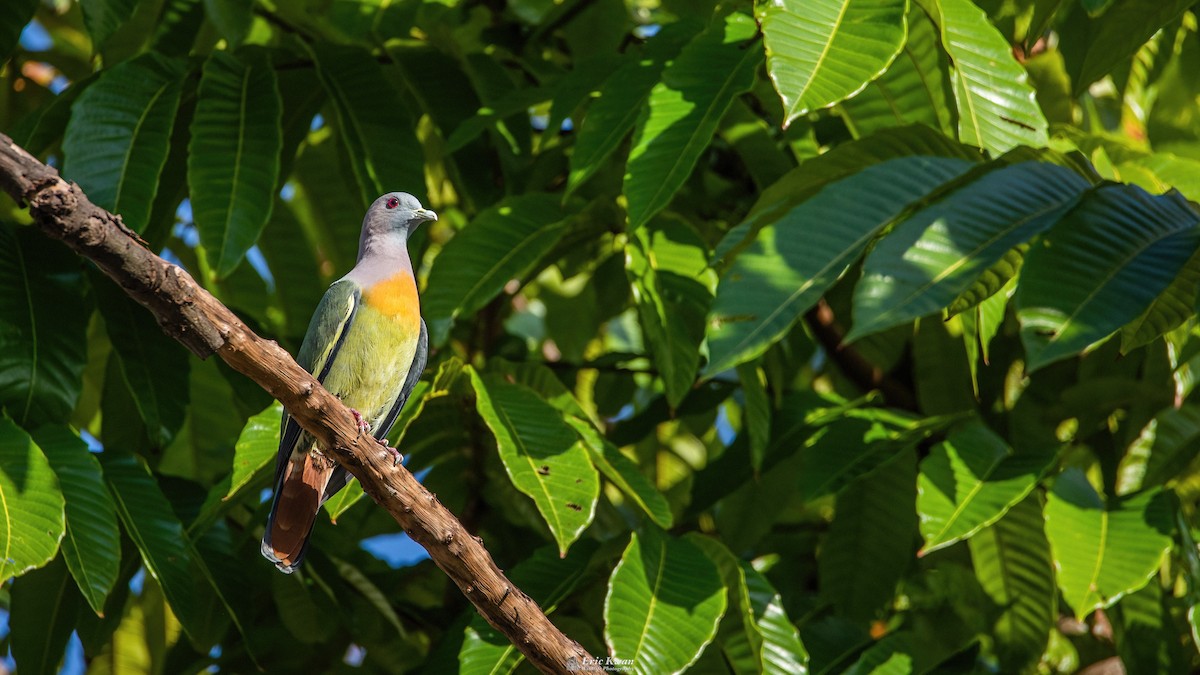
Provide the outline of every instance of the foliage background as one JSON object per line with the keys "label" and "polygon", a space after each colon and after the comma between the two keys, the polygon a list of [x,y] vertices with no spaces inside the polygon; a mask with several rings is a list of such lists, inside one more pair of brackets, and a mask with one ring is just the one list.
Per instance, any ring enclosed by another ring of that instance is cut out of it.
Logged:
{"label": "foliage background", "polygon": [[[1131,673],[1196,669],[1200,563],[1195,542],[1200,406],[1194,401],[1200,181],[1200,39],[1192,0],[780,0],[758,4],[696,0],[425,0],[12,0],[0,6],[0,129],[55,166],[263,333],[295,350],[323,288],[352,266],[364,205],[385,190],[407,189],[442,216],[412,239],[435,355],[393,438],[418,476],[485,541],[503,568],[591,652],[632,660],[631,672],[1069,672],[1119,661]],[[0,203],[0,520],[3,642],[22,674],[86,667],[93,672],[507,672],[530,667],[356,489],[331,501],[302,574],[281,576],[257,555],[280,413],[265,394],[221,363],[194,359],[103,276],[32,229],[18,204]]]}

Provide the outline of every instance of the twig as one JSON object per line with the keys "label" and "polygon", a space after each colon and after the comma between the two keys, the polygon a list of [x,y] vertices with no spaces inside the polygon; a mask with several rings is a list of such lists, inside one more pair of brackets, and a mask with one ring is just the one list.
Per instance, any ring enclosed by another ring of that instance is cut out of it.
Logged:
{"label": "twig", "polygon": [[810,329],[830,357],[848,378],[864,391],[878,389],[883,395],[889,405],[906,410],[917,411],[918,407],[916,396],[909,387],[889,376],[855,349],[851,346],[841,344],[845,334],[828,304],[823,298],[819,303],[805,314],[805,319]]}
{"label": "twig", "polygon": [[600,669],[582,647],[556,629],[534,601],[507,580],[479,539],[472,537],[458,520],[372,437],[360,435],[348,409],[274,342],[261,339],[182,269],[151,253],[114,215],[92,204],[78,186],[62,180],[57,173],[0,133],[0,189],[27,205],[38,228],[93,262],[155,316],[163,330],[203,359],[214,353],[276,397],[304,429],[359,480],[366,492],[390,513],[413,539],[423,546],[490,624],[503,633],[537,667],[548,674]]}

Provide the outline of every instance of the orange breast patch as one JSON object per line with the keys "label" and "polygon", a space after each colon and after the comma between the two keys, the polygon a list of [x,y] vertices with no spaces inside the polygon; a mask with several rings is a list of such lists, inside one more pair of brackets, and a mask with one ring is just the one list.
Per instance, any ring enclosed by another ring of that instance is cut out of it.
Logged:
{"label": "orange breast patch", "polygon": [[364,293],[363,297],[366,304],[374,310],[392,319],[406,323],[416,321],[420,316],[419,301],[415,281],[411,275],[405,272],[401,272],[384,281],[377,283]]}

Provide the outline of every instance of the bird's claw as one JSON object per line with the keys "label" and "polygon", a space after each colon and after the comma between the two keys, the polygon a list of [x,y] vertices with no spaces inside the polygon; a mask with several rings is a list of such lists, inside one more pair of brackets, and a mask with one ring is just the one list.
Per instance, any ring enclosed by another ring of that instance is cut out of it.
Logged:
{"label": "bird's claw", "polygon": [[365,421],[360,412],[355,409],[351,408],[350,411],[356,422],[360,434],[370,431],[371,425]]}

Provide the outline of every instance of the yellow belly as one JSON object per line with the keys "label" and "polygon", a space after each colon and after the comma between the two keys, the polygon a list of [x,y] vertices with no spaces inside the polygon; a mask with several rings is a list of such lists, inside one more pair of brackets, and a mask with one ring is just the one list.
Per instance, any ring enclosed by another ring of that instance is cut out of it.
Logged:
{"label": "yellow belly", "polygon": [[357,410],[374,428],[388,412],[401,391],[415,356],[420,330],[419,309],[405,304],[404,311],[380,312],[369,302],[364,302],[359,308],[347,335],[324,382],[327,389],[339,396],[346,405]]}

